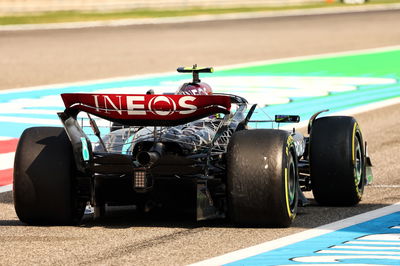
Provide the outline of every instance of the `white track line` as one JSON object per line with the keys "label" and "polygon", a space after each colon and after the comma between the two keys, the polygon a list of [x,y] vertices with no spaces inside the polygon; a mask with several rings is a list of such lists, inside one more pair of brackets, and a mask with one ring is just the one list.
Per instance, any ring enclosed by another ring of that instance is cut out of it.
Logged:
{"label": "white track line", "polygon": [[[326,115],[327,116],[339,116],[337,115],[346,116],[353,116],[358,114],[367,112],[386,107],[393,105],[400,104],[400,97],[396,97],[396,98],[386,100],[378,102],[372,103],[357,107],[352,108],[337,112]],[[309,121],[300,121],[302,122],[296,124],[286,125],[279,127],[281,129],[293,129],[291,128],[299,129],[308,126]],[[323,113],[320,115],[322,116],[325,114]]]}
{"label": "white track line", "polygon": [[[366,245],[380,245],[387,246],[390,250],[391,246],[400,246],[400,243],[398,242],[393,242],[375,241],[363,241],[356,240],[352,241],[348,241],[343,243],[346,244],[356,244],[365,246]],[[390,228],[392,229],[400,229],[396,226],[392,227]]]}
{"label": "white track line", "polygon": [[11,183],[10,185],[2,186],[0,186],[0,193],[4,193],[7,192],[12,191],[12,186],[13,186]]}
{"label": "white track line", "polygon": [[15,152],[11,152],[9,153],[0,153],[0,170],[4,170],[13,168],[14,162]]}
{"label": "white track line", "polygon": [[7,141],[13,139],[15,138],[3,136],[0,136],[0,141]]}
{"label": "white track line", "polygon": [[400,50],[400,45],[395,45],[391,46],[387,46],[374,48],[354,50],[350,50],[346,51],[328,53],[313,55],[299,56],[286,58],[263,60],[245,63],[228,65],[214,68],[216,71],[221,70],[225,70],[233,68],[240,68],[256,66],[277,64],[295,62],[295,61],[312,60],[326,59],[338,57],[343,56],[356,55],[360,55],[373,53],[386,52],[391,51]]}
{"label": "white track line", "polygon": [[57,119],[53,119],[33,118],[16,117],[8,116],[0,116],[0,122],[10,122],[19,123],[47,125],[60,125],[60,121]]}
{"label": "white track line", "polygon": [[396,204],[358,215],[339,221],[308,230],[285,237],[267,242],[247,248],[228,253],[217,257],[208,259],[191,265],[192,266],[202,266],[221,265],[240,260],[252,256],[273,250],[315,237],[335,231],[354,225],[387,215],[396,212],[400,211],[400,202],[396,203]]}
{"label": "white track line", "polygon": [[252,19],[277,17],[298,16],[323,15],[332,14],[355,13],[371,11],[376,11],[395,10],[400,9],[400,4],[378,4],[376,5],[354,6],[349,6],[326,8],[302,9],[278,11],[273,11],[242,13],[237,13],[214,15],[202,15],[182,17],[151,18],[137,19],[126,19],[102,21],[80,22],[53,23],[45,24],[6,25],[0,27],[0,31],[40,30],[74,29],[100,27],[114,27],[140,25],[165,24],[187,23],[200,22]]}
{"label": "white track line", "polygon": [[[396,45],[394,46],[388,46],[375,48],[354,50],[339,52],[327,53],[315,55],[301,56],[292,57],[277,59],[254,61],[246,63],[235,64],[213,67],[216,71],[248,67],[254,66],[278,64],[299,61],[325,59],[350,55],[358,55],[391,51],[400,50],[400,45]],[[159,77],[164,77],[172,75],[177,75],[177,72],[162,72],[160,73],[148,74],[125,76],[111,78],[91,80],[75,82],[63,83],[39,86],[16,88],[1,90],[0,95],[15,92],[26,92],[38,90],[43,90],[60,89],[62,88],[76,86],[76,87],[94,84],[116,82],[130,80],[149,79]]]}
{"label": "white track line", "polygon": [[331,115],[354,115],[381,108],[393,105],[400,104],[400,97],[395,97],[397,98],[394,98],[378,102],[367,104],[362,106],[356,107],[338,112]]}

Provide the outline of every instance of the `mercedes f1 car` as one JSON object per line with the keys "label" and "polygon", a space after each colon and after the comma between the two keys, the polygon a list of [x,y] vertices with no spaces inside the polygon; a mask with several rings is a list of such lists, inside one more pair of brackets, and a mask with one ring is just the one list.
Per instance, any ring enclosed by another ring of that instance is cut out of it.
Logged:
{"label": "mercedes f1 car", "polygon": [[304,136],[294,130],[266,129],[252,129],[250,125],[263,122],[290,123],[300,122],[299,115],[276,115],[274,120],[251,120],[257,105],[249,105],[245,98],[235,95],[212,93],[211,87],[199,79],[199,72],[213,72],[212,68],[178,68],[178,72],[193,72],[193,81],[182,85],[175,94],[155,94],[151,90],[144,94],[127,94],[73,93],[61,94],[66,110],[58,114],[63,127],[35,127],[26,129],[20,138],[15,157],[14,178],[14,202],[16,213],[21,221],[30,224],[76,224],[80,222],[87,206],[93,206],[96,217],[104,215],[106,206],[134,205],[138,212],[184,213],[198,220],[213,218],[228,218],[237,225],[288,227],[295,218],[298,206],[307,204],[302,191],[312,191],[316,202],[322,205],[349,206],[357,204],[361,199],[365,185],[372,181],[371,164],[359,125],[354,118],[345,116],[330,116],[317,118],[320,112],[311,117],[308,126],[308,135]]}

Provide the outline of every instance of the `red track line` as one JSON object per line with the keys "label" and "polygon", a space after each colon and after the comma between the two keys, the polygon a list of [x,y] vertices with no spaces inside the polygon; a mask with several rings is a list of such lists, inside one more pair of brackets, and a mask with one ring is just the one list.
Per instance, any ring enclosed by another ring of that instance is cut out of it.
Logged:
{"label": "red track line", "polygon": [[17,146],[18,140],[17,138],[13,139],[0,141],[0,153],[6,153],[15,152]]}
{"label": "red track line", "polygon": [[12,169],[0,170],[0,186],[2,186],[9,185],[13,183],[13,169],[11,168]]}

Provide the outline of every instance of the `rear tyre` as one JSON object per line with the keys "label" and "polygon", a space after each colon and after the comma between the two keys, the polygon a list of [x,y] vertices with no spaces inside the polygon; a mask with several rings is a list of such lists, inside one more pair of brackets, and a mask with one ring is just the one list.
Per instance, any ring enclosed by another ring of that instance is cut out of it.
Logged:
{"label": "rear tyre", "polygon": [[21,221],[30,224],[47,224],[52,225],[75,224],[80,221],[84,213],[86,202],[79,200],[76,195],[75,182],[74,183],[76,173],[71,144],[63,128],[51,127],[33,127],[25,130],[22,135],[19,141],[15,156],[14,169],[14,181],[13,186],[14,204],[17,215]]}
{"label": "rear tyre", "polygon": [[231,220],[235,223],[243,225],[271,226],[278,227],[289,227],[296,215],[298,198],[297,189],[298,176],[297,165],[297,161],[293,139],[288,132],[279,130],[263,129],[259,130],[246,130],[240,131],[234,134],[228,146],[227,159],[227,187],[228,213]]}
{"label": "rear tyre", "polygon": [[325,117],[315,120],[312,127],[310,137],[310,170],[312,186],[312,190],[316,201],[322,205],[345,206],[351,206],[357,204],[361,199],[366,181],[365,155],[362,134],[357,122],[353,117],[339,116],[334,117]]}

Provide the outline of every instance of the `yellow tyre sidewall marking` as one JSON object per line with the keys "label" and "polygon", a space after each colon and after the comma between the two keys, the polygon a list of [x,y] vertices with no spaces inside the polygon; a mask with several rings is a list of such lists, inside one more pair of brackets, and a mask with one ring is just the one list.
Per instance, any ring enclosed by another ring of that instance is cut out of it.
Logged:
{"label": "yellow tyre sidewall marking", "polygon": [[[356,164],[355,151],[356,133],[358,125],[358,124],[359,123],[355,122],[353,127],[352,138],[352,160],[354,168]],[[358,187],[358,183],[357,185],[355,181],[355,183],[356,191],[359,197],[361,197],[359,188]],[[362,180],[359,181],[362,182]]]}
{"label": "yellow tyre sidewall marking", "polygon": [[[286,166],[284,170],[285,180],[285,194],[286,202],[287,212],[290,218],[294,218],[295,214],[291,211],[290,205],[288,183],[288,169]],[[287,155],[286,162],[287,162],[289,154],[289,148],[293,142],[293,137],[291,136],[289,136],[287,140],[286,151],[286,157]]]}
{"label": "yellow tyre sidewall marking", "polygon": [[357,127],[357,123],[354,123],[352,137],[352,156],[353,166],[355,163],[355,140],[356,142],[355,135]]}
{"label": "yellow tyre sidewall marking", "polygon": [[292,216],[292,212],[291,212],[289,200],[288,185],[288,170],[286,166],[285,169],[285,193],[286,201],[287,211],[290,218]]}

